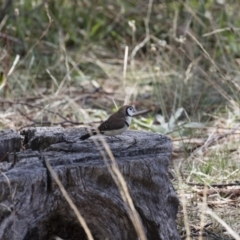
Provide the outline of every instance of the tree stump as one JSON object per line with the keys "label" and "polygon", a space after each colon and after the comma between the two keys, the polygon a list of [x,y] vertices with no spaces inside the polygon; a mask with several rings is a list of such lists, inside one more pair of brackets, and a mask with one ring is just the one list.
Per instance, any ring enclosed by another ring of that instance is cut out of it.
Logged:
{"label": "tree stump", "polygon": [[[46,167],[44,159],[48,161],[81,214],[84,218],[95,240],[137,240],[138,238],[118,189],[110,174],[101,154],[93,140],[100,137],[93,137],[85,141],[78,140],[85,131],[81,129],[43,128],[31,128],[22,132],[21,136],[16,132],[12,131],[0,132],[1,139],[0,144],[1,154],[10,153],[0,163],[1,172],[0,177],[0,240],[40,240],[51,239],[55,236],[68,240],[87,239],[86,235],[72,210]],[[168,176],[168,165],[172,149],[171,140],[166,136],[152,133],[135,131],[127,131],[117,137],[105,137],[106,141],[112,152],[120,170],[126,182],[135,207],[140,217],[148,240],[175,240],[180,239],[175,222],[178,206],[178,200]],[[22,137],[23,146],[19,144]]]}

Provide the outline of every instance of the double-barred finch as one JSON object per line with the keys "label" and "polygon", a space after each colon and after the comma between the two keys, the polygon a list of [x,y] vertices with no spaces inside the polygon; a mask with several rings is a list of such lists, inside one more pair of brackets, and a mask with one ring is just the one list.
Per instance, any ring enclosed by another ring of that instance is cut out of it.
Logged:
{"label": "double-barred finch", "polygon": [[95,129],[89,130],[89,133],[86,134],[80,137],[81,140],[85,140],[92,136],[92,135],[101,134],[107,136],[114,136],[122,133],[128,128],[131,123],[132,117],[136,111],[136,110],[133,106],[129,105],[124,105],[116,112],[111,115],[107,120],[100,124],[96,131]]}

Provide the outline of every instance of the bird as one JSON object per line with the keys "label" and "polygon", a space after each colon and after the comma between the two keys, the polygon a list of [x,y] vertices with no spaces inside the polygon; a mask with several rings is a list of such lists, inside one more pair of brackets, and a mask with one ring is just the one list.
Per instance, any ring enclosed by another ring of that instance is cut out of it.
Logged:
{"label": "bird", "polygon": [[118,111],[109,116],[109,118],[100,124],[100,126],[96,129],[98,130],[94,129],[89,130],[89,133],[85,134],[80,137],[80,140],[85,140],[92,136],[93,135],[101,134],[107,136],[114,136],[122,133],[129,127],[131,123],[132,117],[136,111],[135,107],[131,105],[123,105],[122,107],[118,109]]}

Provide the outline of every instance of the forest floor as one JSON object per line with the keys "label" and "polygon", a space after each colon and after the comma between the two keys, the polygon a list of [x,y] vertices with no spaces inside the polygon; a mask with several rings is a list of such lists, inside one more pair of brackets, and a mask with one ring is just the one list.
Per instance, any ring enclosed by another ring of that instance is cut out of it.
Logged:
{"label": "forest floor", "polygon": [[[118,12],[115,5],[100,6],[92,11],[97,14],[85,15],[84,11],[78,14],[81,3],[77,1],[61,8],[57,6],[40,4],[38,9],[25,0],[28,16],[18,17],[16,9],[23,7],[17,5],[14,13],[19,20],[11,19],[11,15],[1,22],[0,28],[2,32],[0,36],[4,41],[0,46],[0,89],[1,93],[0,104],[0,129],[10,128],[20,130],[33,126],[61,126],[65,128],[96,126],[118,107],[126,103],[134,104],[137,110],[143,112],[135,117],[131,125],[131,129],[155,132],[168,135],[173,141],[173,154],[170,166],[170,176],[181,202],[177,219],[178,229],[182,239],[214,239],[223,240],[240,239],[240,124],[239,95],[240,89],[239,66],[239,34],[233,23],[239,21],[235,16],[240,10],[238,4],[233,8],[226,3],[220,4],[209,3],[202,15],[202,8],[195,3],[194,7],[182,3],[182,7],[190,13],[191,17],[181,18],[184,11],[166,3],[157,5],[152,9],[152,1],[144,8],[129,8],[127,12]],[[158,16],[163,22],[163,15],[165,26],[158,26]],[[135,15],[135,21],[130,21],[127,13]],[[207,18],[209,13],[218,17]],[[146,16],[138,27],[142,15]],[[79,15],[83,18],[77,17],[71,21],[71,17]],[[126,1],[119,1],[123,7]],[[31,15],[39,9],[38,15]],[[162,15],[153,14],[158,10]],[[221,27],[223,21],[227,27]],[[184,37],[178,32],[182,33],[184,27]],[[63,11],[70,7],[71,11]],[[86,17],[89,21],[85,25]],[[179,28],[175,25],[179,21]],[[74,4],[79,4],[77,9]]]}

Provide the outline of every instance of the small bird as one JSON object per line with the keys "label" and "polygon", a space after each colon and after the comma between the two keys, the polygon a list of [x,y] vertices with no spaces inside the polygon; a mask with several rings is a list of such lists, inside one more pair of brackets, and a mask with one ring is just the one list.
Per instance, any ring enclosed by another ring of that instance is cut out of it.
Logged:
{"label": "small bird", "polygon": [[128,128],[131,123],[132,117],[136,111],[136,110],[133,106],[129,105],[124,105],[116,112],[111,115],[107,120],[100,124],[97,131],[94,129],[90,130],[90,133],[88,133],[80,137],[81,140],[85,140],[92,136],[92,135],[96,135],[99,133],[106,136],[114,136],[122,133]]}

